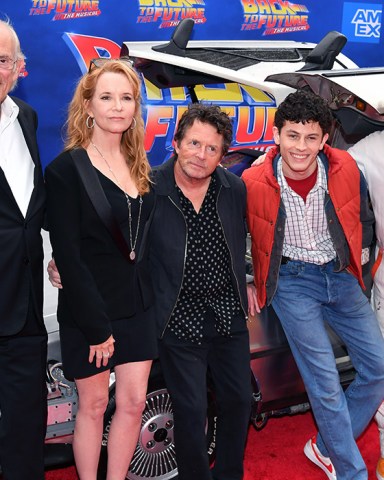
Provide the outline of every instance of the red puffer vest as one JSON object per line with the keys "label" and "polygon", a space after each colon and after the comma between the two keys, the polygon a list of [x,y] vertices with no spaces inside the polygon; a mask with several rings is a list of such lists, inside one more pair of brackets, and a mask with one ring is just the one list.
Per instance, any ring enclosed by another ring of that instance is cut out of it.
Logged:
{"label": "red puffer vest", "polygon": [[[256,167],[252,167],[244,171],[242,176],[247,188],[247,215],[248,227],[252,240],[252,253],[254,273],[254,278],[259,306],[263,307],[266,302],[266,284],[271,263],[271,254],[275,236],[279,234],[275,229],[280,203],[280,189],[273,171],[273,162],[278,152],[278,148],[274,147],[268,153],[263,165]],[[360,220],[360,174],[355,161],[347,152],[324,145],[324,152],[329,161],[328,186],[330,197],[341,225],[350,250],[350,264],[347,269],[358,279],[360,285],[364,288],[361,265],[362,237],[362,226]]]}

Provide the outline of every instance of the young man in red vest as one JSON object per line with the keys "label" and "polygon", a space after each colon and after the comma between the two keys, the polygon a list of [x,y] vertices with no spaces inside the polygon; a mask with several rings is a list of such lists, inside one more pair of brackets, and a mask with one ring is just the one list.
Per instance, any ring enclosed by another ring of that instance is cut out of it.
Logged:
{"label": "young man in red vest", "polygon": [[[384,342],[375,316],[363,291],[362,266],[369,258],[368,248],[372,241],[373,216],[368,206],[366,184],[355,162],[349,154],[326,145],[332,122],[331,112],[322,98],[299,90],[289,95],[277,109],[273,131],[276,147],[270,150],[263,165],[246,170],[243,175],[248,191],[248,225],[252,239],[252,252],[255,276],[256,309],[272,304],[281,321],[306,387],[319,430],[317,437],[308,441],[304,450],[307,457],[323,470],[330,480],[364,480],[368,478],[366,468],[355,441],[368,424],[383,399],[384,385]],[[341,387],[331,343],[326,330],[326,324],[335,330],[346,346],[356,372],[355,380],[344,393]]]}

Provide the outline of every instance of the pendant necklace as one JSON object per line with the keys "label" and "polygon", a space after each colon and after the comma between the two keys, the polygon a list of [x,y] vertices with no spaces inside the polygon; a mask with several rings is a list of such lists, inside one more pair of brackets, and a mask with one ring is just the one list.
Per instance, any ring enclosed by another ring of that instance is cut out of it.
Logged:
{"label": "pendant necklace", "polygon": [[141,216],[143,200],[141,195],[139,195],[139,209],[137,225],[135,236],[133,241],[132,228],[132,207],[131,202],[128,195],[122,187],[118,179],[104,156],[97,146],[91,141],[90,142],[97,152],[104,161],[110,173],[111,173],[120,189],[122,190],[125,196],[127,204],[128,210],[129,239],[130,241],[130,250],[129,256],[132,262],[135,262],[136,254],[135,250],[138,237]]}

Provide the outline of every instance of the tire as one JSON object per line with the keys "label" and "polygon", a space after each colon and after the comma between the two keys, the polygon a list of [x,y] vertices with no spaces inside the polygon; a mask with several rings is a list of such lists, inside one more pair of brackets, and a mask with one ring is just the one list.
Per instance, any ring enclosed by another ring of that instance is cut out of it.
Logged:
{"label": "tire", "polygon": [[[142,425],[138,442],[126,478],[128,480],[177,480],[178,476],[173,435],[174,424],[173,419],[172,402],[162,380],[148,390],[145,409],[142,418]],[[206,428],[207,434],[207,448],[210,464],[214,462],[216,443],[216,425],[215,406],[213,396],[209,392],[208,399],[207,424]],[[105,415],[102,446],[105,454],[108,438],[109,429],[115,409],[115,393],[112,385],[110,399]],[[104,458],[99,467],[99,474],[102,479],[101,469],[105,468],[106,462]]]}

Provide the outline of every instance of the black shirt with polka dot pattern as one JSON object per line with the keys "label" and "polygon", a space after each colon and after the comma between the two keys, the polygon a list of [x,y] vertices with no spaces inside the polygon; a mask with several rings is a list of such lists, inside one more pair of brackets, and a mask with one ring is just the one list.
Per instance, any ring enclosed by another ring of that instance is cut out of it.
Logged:
{"label": "black shirt with polka dot pattern", "polygon": [[230,275],[231,261],[230,256],[216,207],[217,185],[216,179],[212,175],[209,187],[200,210],[196,212],[190,200],[186,198],[180,189],[176,186],[180,199],[180,203],[187,225],[187,249],[182,287],[177,302],[170,319],[169,328],[180,339],[188,339],[194,343],[201,344],[203,336],[203,327],[205,314],[210,307],[214,311],[216,331],[221,334],[226,336],[230,335],[231,319],[241,311],[240,301],[234,290]]}

